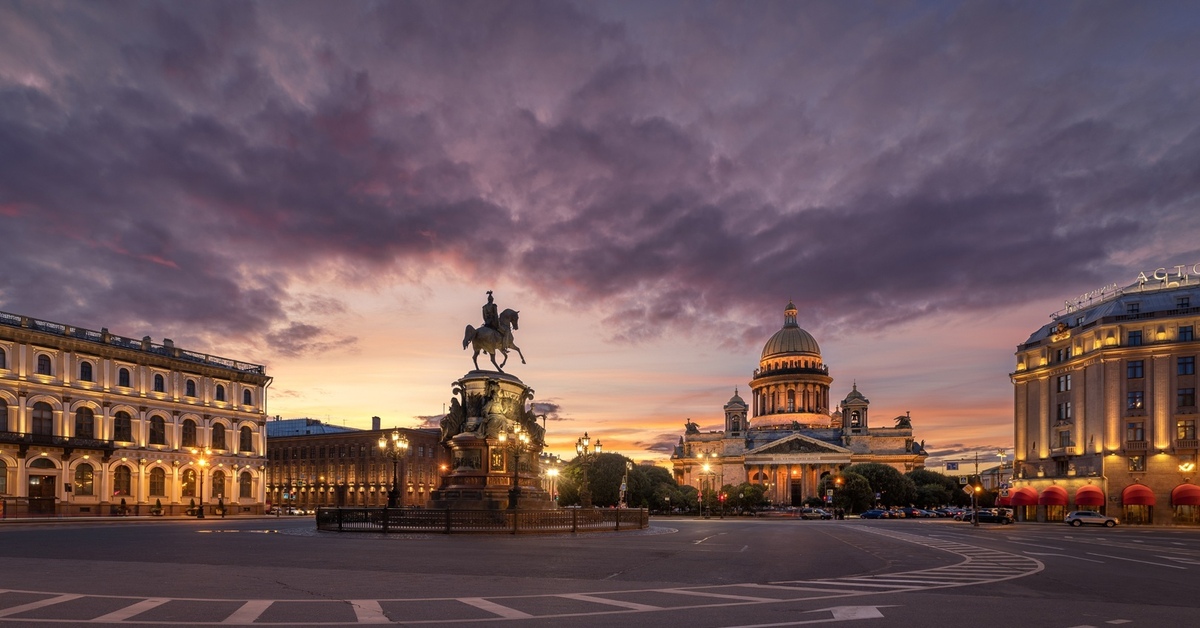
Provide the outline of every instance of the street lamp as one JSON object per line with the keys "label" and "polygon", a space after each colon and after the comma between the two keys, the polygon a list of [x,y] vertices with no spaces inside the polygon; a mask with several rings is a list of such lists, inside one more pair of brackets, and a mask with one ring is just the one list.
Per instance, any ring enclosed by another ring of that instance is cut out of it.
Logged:
{"label": "street lamp", "polygon": [[700,508],[700,513],[702,517],[707,518],[711,515],[711,506],[709,510],[710,515],[704,515],[705,497],[705,492],[706,484],[710,486],[715,475],[709,462],[706,461],[706,457],[716,458],[718,454],[714,453],[698,452],[696,457],[701,461],[701,465]]}
{"label": "street lamp", "polygon": [[555,466],[547,470],[547,474],[550,479],[550,492],[552,500],[552,503],[557,504],[556,484],[559,473],[559,469]]}
{"label": "street lamp", "polygon": [[627,508],[628,482],[629,471],[632,469],[632,462],[626,460],[625,471],[620,488],[620,493],[619,508]]}
{"label": "street lamp", "polygon": [[520,454],[528,448],[530,440],[528,432],[522,430],[520,424],[514,424],[498,435],[501,446],[513,452],[513,477],[509,500],[509,508],[514,510],[518,509],[518,502],[520,494],[519,479]]}
{"label": "street lamp", "polygon": [[198,468],[197,473],[199,506],[197,511],[196,518],[205,518],[204,511],[203,480],[204,468],[209,463],[206,456],[212,453],[210,449],[206,448],[203,450],[192,449],[192,453],[197,456],[197,464]]}
{"label": "street lamp", "polygon": [[[591,462],[589,455],[589,448],[591,441],[586,431],[585,434],[577,440],[576,447],[577,455],[581,457],[581,463],[582,479],[580,491],[580,503],[581,507],[588,508],[592,507],[590,489],[588,481],[588,472]],[[592,450],[597,456],[602,452],[602,444],[598,438]]]}
{"label": "street lamp", "polygon": [[390,438],[382,435],[378,441],[379,449],[383,455],[392,459],[393,465],[393,472],[392,487],[389,491],[387,508],[397,508],[400,497],[400,489],[398,471],[399,462],[407,452],[409,445],[408,439],[395,427]]}

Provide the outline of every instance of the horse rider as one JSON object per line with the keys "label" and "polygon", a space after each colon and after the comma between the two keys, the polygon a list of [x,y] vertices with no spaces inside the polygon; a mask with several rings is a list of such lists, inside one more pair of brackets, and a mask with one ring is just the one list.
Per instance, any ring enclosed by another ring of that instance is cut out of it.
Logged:
{"label": "horse rider", "polygon": [[500,331],[499,324],[498,309],[493,299],[493,293],[490,289],[487,293],[487,302],[482,308],[484,326],[490,328],[499,333]]}

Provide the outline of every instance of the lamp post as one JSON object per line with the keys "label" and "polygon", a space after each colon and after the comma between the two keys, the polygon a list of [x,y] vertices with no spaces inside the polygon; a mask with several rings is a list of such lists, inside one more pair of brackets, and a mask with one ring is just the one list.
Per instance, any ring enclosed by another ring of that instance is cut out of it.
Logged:
{"label": "lamp post", "polygon": [[711,485],[714,474],[711,464],[705,458],[714,458],[718,455],[715,453],[698,452],[697,457],[701,463],[700,511],[701,517],[708,518],[711,514],[711,506],[709,510],[710,515],[704,515],[705,497],[705,489],[707,485]]}
{"label": "lamp post", "polygon": [[627,508],[628,482],[629,471],[632,469],[632,462],[626,460],[625,471],[620,488],[619,508]]}
{"label": "lamp post", "polygon": [[513,460],[512,471],[513,475],[512,484],[509,495],[509,509],[517,510],[520,493],[519,478],[520,456],[528,447],[530,443],[529,433],[523,430],[519,424],[512,424],[504,431],[499,434],[500,445],[513,453],[512,460]]}
{"label": "lamp post", "polygon": [[557,499],[556,488],[557,478],[559,474],[559,469],[555,466],[547,470],[547,474],[550,479],[550,492],[553,504],[557,505]]}
{"label": "lamp post", "polygon": [[208,463],[207,457],[211,452],[208,448],[201,450],[192,449],[192,453],[197,456],[197,465],[198,497],[199,503],[197,511],[196,518],[205,518],[204,511],[203,480],[204,468]]}
{"label": "lamp post", "polygon": [[407,438],[395,427],[389,437],[381,436],[378,441],[378,445],[382,454],[392,459],[393,467],[392,487],[389,491],[387,508],[397,508],[400,497],[400,489],[398,471],[399,462],[407,452],[409,445]]}
{"label": "lamp post", "polygon": [[[591,441],[586,431],[585,434],[577,440],[576,447],[577,455],[580,456],[581,463],[582,479],[580,491],[580,503],[581,507],[588,508],[592,507],[590,488],[588,481],[588,472],[591,462],[589,455],[589,449]],[[602,452],[602,445],[599,439],[597,439],[592,452],[598,456]]]}

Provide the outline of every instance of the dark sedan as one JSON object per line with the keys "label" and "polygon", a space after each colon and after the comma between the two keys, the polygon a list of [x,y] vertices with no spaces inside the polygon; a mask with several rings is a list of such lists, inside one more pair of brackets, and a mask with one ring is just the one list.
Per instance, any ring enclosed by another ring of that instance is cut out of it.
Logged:
{"label": "dark sedan", "polygon": [[865,511],[859,515],[860,518],[865,519],[881,519],[890,518],[888,511],[877,509],[873,509]]}

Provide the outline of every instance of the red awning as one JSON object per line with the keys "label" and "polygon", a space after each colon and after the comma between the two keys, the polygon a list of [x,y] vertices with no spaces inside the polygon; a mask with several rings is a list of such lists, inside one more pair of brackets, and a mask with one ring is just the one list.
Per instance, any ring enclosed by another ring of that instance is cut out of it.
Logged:
{"label": "red awning", "polygon": [[1154,493],[1149,487],[1140,484],[1136,484],[1127,487],[1123,490],[1121,500],[1123,505],[1155,505],[1156,501]]}
{"label": "red awning", "polygon": [[1066,491],[1062,487],[1056,486],[1049,486],[1043,490],[1038,500],[1038,505],[1048,505],[1065,506],[1068,502],[1068,497]]}
{"label": "red awning", "polygon": [[1173,489],[1171,496],[1171,504],[1174,506],[1189,505],[1200,505],[1200,487],[1192,484],[1182,484]]}
{"label": "red awning", "polygon": [[1022,506],[1037,505],[1038,501],[1037,493],[1030,487],[1023,487],[1010,492],[1010,503],[1014,506]]}
{"label": "red awning", "polygon": [[1007,506],[1011,505],[1011,496],[999,496],[995,502],[997,506]]}
{"label": "red awning", "polygon": [[1092,485],[1087,485],[1079,487],[1075,494],[1075,504],[1078,506],[1103,506],[1106,500],[1104,493],[1099,487]]}

